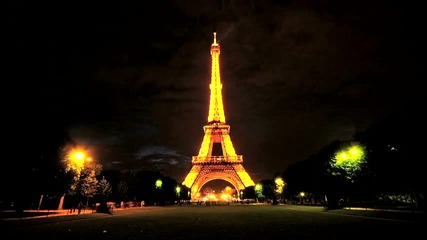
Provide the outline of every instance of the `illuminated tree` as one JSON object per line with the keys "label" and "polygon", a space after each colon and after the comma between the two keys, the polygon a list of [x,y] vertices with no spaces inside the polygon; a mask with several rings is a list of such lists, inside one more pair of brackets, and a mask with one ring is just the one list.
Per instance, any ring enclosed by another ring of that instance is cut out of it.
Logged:
{"label": "illuminated tree", "polygon": [[336,175],[344,175],[347,179],[351,179],[361,171],[362,167],[365,162],[365,151],[363,146],[356,144],[352,144],[351,146],[336,153],[331,160],[331,166],[338,171],[335,171],[331,174]]}
{"label": "illuminated tree", "polygon": [[180,185],[179,187],[178,185],[175,190],[177,195],[178,199],[180,199],[181,189]]}
{"label": "illuminated tree", "polygon": [[110,184],[104,177],[99,181],[98,186],[98,191],[100,195],[104,198],[108,197],[112,192],[112,189]]}
{"label": "illuminated tree", "polygon": [[107,198],[112,192],[111,184],[106,180],[104,176],[103,176],[101,180],[98,181],[97,188],[97,195],[98,193],[101,198],[100,199],[100,204],[97,208],[97,212],[110,213],[111,213],[108,205],[107,204]]}
{"label": "illuminated tree", "polygon": [[262,184],[258,183],[255,185],[255,191],[258,197],[262,197],[263,195],[262,196],[262,191],[263,189]]}
{"label": "illuminated tree", "polygon": [[86,197],[87,199],[92,198],[98,193],[98,181],[96,178],[96,174],[94,170],[90,169],[84,169],[86,170],[82,172],[81,185],[81,192],[82,196]]}
{"label": "illuminated tree", "polygon": [[257,183],[254,188],[256,194],[257,200],[257,202],[260,198],[264,198],[265,196],[263,194],[263,188],[262,184],[258,183]]}
{"label": "illuminated tree", "polygon": [[277,177],[276,179],[275,177],[275,192],[280,195],[283,193],[283,188],[284,190],[285,183],[281,177]]}
{"label": "illuminated tree", "polygon": [[99,182],[96,177],[101,173],[102,167],[100,164],[96,164],[92,167],[85,166],[81,171],[80,174],[74,176],[72,183],[70,187],[69,194],[77,197],[77,200],[81,201],[84,197],[86,200],[86,205],[88,205],[90,199],[97,195],[99,192]]}
{"label": "illuminated tree", "polygon": [[277,201],[277,200],[279,201],[281,200],[283,196],[283,192],[285,185],[285,183],[282,177],[280,176],[276,176],[274,180],[274,193],[273,204],[279,203]]}
{"label": "illuminated tree", "polygon": [[89,155],[89,151],[82,147],[68,146],[64,148],[64,152],[63,161],[65,164],[65,170],[66,172],[73,171],[76,175],[80,175],[81,172],[85,167],[86,162],[91,162],[92,158]]}

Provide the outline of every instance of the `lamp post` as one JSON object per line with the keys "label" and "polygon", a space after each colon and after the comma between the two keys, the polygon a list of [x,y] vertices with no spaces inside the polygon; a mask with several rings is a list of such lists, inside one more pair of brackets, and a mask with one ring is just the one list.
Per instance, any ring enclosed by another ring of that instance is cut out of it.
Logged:
{"label": "lamp post", "polygon": [[74,170],[79,176],[85,165],[86,162],[91,162],[93,161],[92,157],[89,156],[88,151],[85,150],[81,148],[74,148],[69,151],[67,159],[67,170]]}
{"label": "lamp post", "polygon": [[[159,180],[156,180],[155,185],[156,191],[155,189],[156,195],[156,199],[157,201],[158,196],[157,192],[162,188],[163,183],[161,179],[157,179]],[[156,201],[155,203],[156,206]]]}
{"label": "lamp post", "polygon": [[300,200],[301,206],[303,203],[303,199],[305,195],[305,193],[304,192],[300,192],[299,197],[300,195]]}
{"label": "lamp post", "polygon": [[177,185],[176,190],[178,201],[178,205],[181,205],[180,196],[181,188],[182,187],[178,186]]}
{"label": "lamp post", "polygon": [[259,202],[259,199],[262,195],[262,184],[258,183],[256,184],[254,189],[255,189],[256,196],[257,198],[257,202]]}
{"label": "lamp post", "polygon": [[[72,170],[76,175],[75,181],[73,184],[72,190],[74,188],[73,192],[74,191],[77,185],[81,184],[82,179],[81,178],[82,171],[83,171],[85,167],[89,167],[85,164],[93,161],[93,158],[89,156],[89,151],[82,147],[74,147],[68,151],[66,158],[66,171],[68,171]],[[58,209],[62,209],[62,207],[63,201],[61,201],[59,207],[58,205]],[[94,167],[92,171],[95,171],[95,167]],[[88,200],[87,198],[87,204],[85,205],[88,205]]]}

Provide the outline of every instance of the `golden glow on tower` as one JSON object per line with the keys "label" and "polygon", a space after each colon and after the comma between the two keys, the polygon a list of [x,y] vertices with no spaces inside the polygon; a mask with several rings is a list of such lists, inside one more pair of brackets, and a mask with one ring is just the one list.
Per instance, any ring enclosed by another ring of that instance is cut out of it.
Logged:
{"label": "golden glow on tower", "polygon": [[[202,167],[201,165],[193,165],[192,169],[190,171],[187,175],[185,179],[182,184],[182,185],[186,186],[190,188],[192,188],[192,186],[200,172]],[[193,196],[195,196],[193,192],[192,195]],[[196,192],[195,190],[194,192]]]}
{"label": "golden glow on tower", "polygon": [[210,98],[210,104],[209,109],[208,122],[219,122],[224,123],[226,122],[222,98],[222,86],[220,74],[220,67],[219,60],[220,50],[220,46],[217,42],[216,38],[216,34],[214,31],[214,41],[211,46],[211,52],[210,50],[212,62],[211,67],[211,76],[210,91],[211,89]]}
{"label": "golden glow on tower", "polygon": [[[243,167],[243,155],[237,155],[230,137],[230,126],[226,124],[222,96],[222,85],[220,75],[219,57],[220,53],[220,46],[217,41],[216,36],[214,32],[214,39],[210,50],[212,61],[210,92],[210,99],[208,119],[208,123],[204,127],[204,137],[198,155],[192,157],[192,167],[182,184],[191,188],[191,195],[192,199],[199,198],[201,188],[208,182],[214,180],[223,180],[229,182],[238,191],[245,189],[247,187],[256,185]],[[214,144],[216,149],[213,154]],[[222,149],[222,154],[217,151]]]}
{"label": "golden glow on tower", "polygon": [[228,134],[226,135],[221,136],[223,137],[224,146],[226,150],[224,151],[226,152],[228,156],[236,156],[236,153],[230,137]]}
{"label": "golden glow on tower", "polygon": [[205,156],[209,155],[210,145],[211,135],[211,131],[205,131],[205,133],[200,150],[199,151],[199,156]]}

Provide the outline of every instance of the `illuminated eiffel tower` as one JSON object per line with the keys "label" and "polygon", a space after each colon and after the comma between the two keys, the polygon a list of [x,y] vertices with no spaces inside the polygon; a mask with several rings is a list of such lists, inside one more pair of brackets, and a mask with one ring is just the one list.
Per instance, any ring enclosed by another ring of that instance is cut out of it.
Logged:
{"label": "illuminated eiffel tower", "polygon": [[212,61],[211,71],[210,96],[208,123],[203,128],[205,133],[198,156],[192,156],[192,167],[182,184],[191,188],[191,195],[192,199],[196,199],[203,185],[213,180],[223,180],[229,182],[239,192],[249,186],[254,186],[254,182],[246,171],[243,166],[243,155],[237,155],[233,146],[230,136],[230,125],[226,125],[222,96],[222,85],[220,75],[219,54],[220,56],[220,46],[216,39],[216,34],[214,31],[214,39],[210,50]]}

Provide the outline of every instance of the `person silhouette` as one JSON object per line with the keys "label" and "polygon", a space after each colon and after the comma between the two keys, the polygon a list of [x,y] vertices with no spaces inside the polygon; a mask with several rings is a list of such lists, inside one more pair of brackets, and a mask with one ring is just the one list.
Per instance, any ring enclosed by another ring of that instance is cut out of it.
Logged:
{"label": "person silhouette", "polygon": [[82,206],[83,208],[81,201],[78,205],[78,214],[82,213],[81,212]]}

